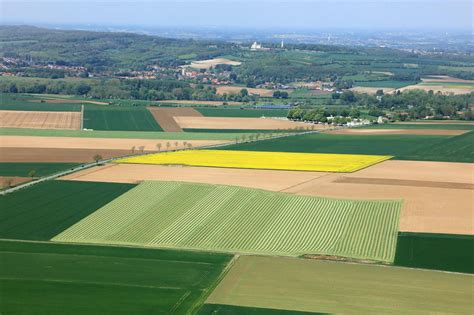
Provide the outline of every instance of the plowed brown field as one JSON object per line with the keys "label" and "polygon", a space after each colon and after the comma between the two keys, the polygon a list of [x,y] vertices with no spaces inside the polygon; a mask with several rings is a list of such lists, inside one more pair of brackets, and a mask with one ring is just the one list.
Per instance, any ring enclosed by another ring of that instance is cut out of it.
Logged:
{"label": "plowed brown field", "polygon": [[[98,138],[59,137],[46,137],[24,136],[3,136],[0,141],[0,149],[7,148],[49,148],[76,149],[90,149],[113,150],[126,150],[131,151],[133,146],[138,151],[143,146],[144,151],[157,151],[156,144],[161,144],[161,150],[167,150],[167,143],[170,143],[170,149],[183,148],[183,141],[175,140],[161,140],[139,139]],[[227,141],[207,140],[188,140],[187,143],[191,143],[193,147],[196,147],[215,144],[225,143]],[[175,145],[177,142],[178,146]]]}
{"label": "plowed brown field", "polygon": [[2,110],[0,113],[0,127],[5,128],[21,128],[44,129],[71,129],[76,130],[80,129],[81,123],[81,113],[77,112],[58,112],[36,111],[14,111]]}
{"label": "plowed brown field", "polygon": [[269,130],[286,129],[291,128],[313,126],[318,129],[328,128],[322,125],[310,125],[300,122],[296,122],[288,120],[265,118],[240,118],[218,117],[180,117],[175,117],[176,121],[181,128],[200,129],[231,129],[264,130]]}
{"label": "plowed brown field", "polygon": [[148,109],[151,113],[157,122],[165,132],[181,132],[182,130],[173,117],[177,116],[198,117],[202,117],[202,114],[192,108],[173,108],[161,107],[163,108],[157,107],[148,107]]}

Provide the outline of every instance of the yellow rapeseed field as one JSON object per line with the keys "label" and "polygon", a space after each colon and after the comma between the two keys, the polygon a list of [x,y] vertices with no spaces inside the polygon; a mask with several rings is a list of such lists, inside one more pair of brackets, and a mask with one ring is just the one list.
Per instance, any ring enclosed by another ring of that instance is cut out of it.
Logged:
{"label": "yellow rapeseed field", "polygon": [[334,154],[304,153],[270,152],[246,151],[216,150],[186,150],[188,151],[167,152],[120,159],[115,162],[120,163],[145,164],[178,165],[200,166],[213,167],[235,168],[258,169],[288,170],[309,171],[336,172],[353,172],[390,158],[392,156],[368,155]]}

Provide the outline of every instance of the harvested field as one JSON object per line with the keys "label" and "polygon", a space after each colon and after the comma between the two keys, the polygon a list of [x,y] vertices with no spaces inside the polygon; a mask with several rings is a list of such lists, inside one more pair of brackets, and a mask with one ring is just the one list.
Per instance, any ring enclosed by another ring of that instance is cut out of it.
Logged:
{"label": "harvested field", "polygon": [[93,158],[96,154],[101,155],[104,159],[127,156],[131,154],[131,150],[113,150],[91,149],[75,149],[53,148],[13,148],[1,147],[0,162],[45,162],[77,163],[94,162]]}
{"label": "harvested field", "polygon": [[474,88],[470,82],[469,85],[463,85],[463,83],[455,84],[456,85],[440,82],[439,85],[422,83],[414,85],[407,86],[397,90],[403,91],[412,90],[422,90],[427,92],[431,90],[435,92],[435,93],[440,92],[444,94],[466,94],[474,92]]}
{"label": "harvested field", "polygon": [[59,181],[46,181],[1,197],[0,208],[0,239],[48,240],[135,186],[128,184]]}
{"label": "harvested field", "polygon": [[379,90],[383,90],[385,94],[386,93],[391,93],[395,91],[395,89],[394,88],[384,87],[365,87],[357,86],[359,87],[354,87],[350,89],[352,91],[357,93],[361,93],[374,94]]}
{"label": "harvested field", "polygon": [[297,153],[273,152],[240,151],[220,150],[203,150],[191,151],[182,151],[154,154],[143,156],[133,157],[117,160],[116,163],[147,164],[176,165],[201,166],[213,167],[258,169],[281,170],[308,171],[333,172],[353,172],[391,158],[390,156],[371,155],[325,154]]}
{"label": "harvested field", "polygon": [[167,104],[191,105],[200,106],[198,105],[215,106],[221,106],[225,103],[229,105],[239,105],[239,106],[243,104],[242,102],[226,101],[227,102],[221,101],[211,101],[191,100],[164,100],[160,101],[156,101],[156,103]]}
{"label": "harvested field", "polygon": [[[137,139],[122,139],[100,138],[86,138],[64,137],[39,137],[17,136],[3,136],[0,144],[0,148],[47,148],[76,149],[114,150],[128,150],[130,153],[133,146],[137,153],[140,149],[139,148],[143,146],[145,151],[157,151],[157,143],[162,145],[161,150],[166,150],[167,148],[166,143],[170,143],[170,149],[183,148],[183,142],[178,140],[172,141],[163,140]],[[193,147],[224,143],[225,141],[188,140],[187,143],[191,143]],[[177,141],[178,146],[174,145]]]}
{"label": "harvested field", "polygon": [[400,201],[365,201],[342,200],[290,195],[240,187],[172,182],[155,182],[151,181],[142,183],[53,238],[53,241],[148,246],[231,252],[243,252],[275,255],[273,254],[296,256],[303,254],[325,254],[388,262],[394,259],[399,217]]}
{"label": "harvested field", "polygon": [[[400,222],[400,230],[410,232],[465,234],[474,234],[472,223],[472,202],[474,195],[473,184],[474,164],[430,162],[396,161],[387,161],[352,174],[339,175],[331,174],[293,187],[283,191],[297,194],[323,196],[338,198],[389,199],[403,199],[403,204]],[[384,181],[384,185],[380,185],[380,181]]]}
{"label": "harvested field", "polygon": [[1,240],[0,245],[0,260],[2,264],[0,271],[0,286],[3,290],[0,305],[3,314],[191,314],[203,301],[208,290],[213,288],[222,271],[230,260],[232,256],[223,254],[102,246],[87,246],[46,242],[23,242]]}
{"label": "harvested field", "polygon": [[197,61],[193,61],[190,66],[191,68],[200,69],[209,69],[216,66],[217,65],[222,64],[234,66],[238,66],[242,64],[240,63],[242,62],[234,61],[224,58],[213,58],[215,59],[201,60]]}
{"label": "harvested field", "polygon": [[472,295],[473,276],[404,268],[299,259],[282,257],[263,257],[241,256],[205,302],[217,304],[226,304],[251,307],[269,308],[337,314],[463,314],[470,314],[474,306]]}
{"label": "harvested field", "polygon": [[398,135],[402,134],[417,135],[447,135],[451,136],[460,135],[469,131],[467,130],[454,130],[432,129],[357,129],[342,129],[329,131],[326,133],[333,134],[338,134],[361,135],[373,135],[394,134]]}
{"label": "harvested field", "polygon": [[200,167],[185,167],[139,164],[120,164],[114,163],[89,169],[71,174],[61,178],[65,180],[93,181],[102,182],[133,183],[139,183],[148,180],[175,181],[229,185],[264,189],[274,191],[279,191],[310,180],[326,175],[328,173],[317,172],[282,171],[239,169]]}
{"label": "harvested field", "polygon": [[181,117],[177,116],[175,120],[181,128],[194,129],[240,129],[247,130],[245,129],[258,130],[271,130],[295,128],[305,128],[314,126],[318,129],[326,129],[327,127],[320,125],[311,125],[300,122],[296,122],[284,119],[260,118],[244,118],[222,117]]}
{"label": "harvested field", "polygon": [[16,111],[2,110],[0,113],[0,128],[20,128],[43,129],[67,129],[78,130],[81,126],[81,114],[78,112],[69,112],[25,111]]}
{"label": "harvested field", "polygon": [[148,107],[148,109],[151,113],[153,117],[165,132],[183,132],[182,128],[178,125],[174,118],[174,117],[178,116],[197,117],[202,117],[201,113],[192,108],[183,108],[175,107],[177,108],[159,107]]}
{"label": "harvested field", "polygon": [[260,88],[250,88],[239,86],[213,86],[216,88],[217,94],[221,95],[226,94],[230,95],[231,94],[239,94],[242,89],[246,89],[250,95],[254,94],[258,95],[262,97],[272,97],[275,90],[266,89]]}
{"label": "harvested field", "polygon": [[392,124],[403,125],[441,125],[439,124],[445,125],[443,124],[450,125],[458,125],[456,124],[465,125],[474,125],[474,122],[470,121],[449,120],[448,120],[434,120],[430,121],[420,121],[400,122],[395,122]]}
{"label": "harvested field", "polygon": [[468,80],[457,78],[452,77],[448,76],[444,76],[438,75],[440,76],[435,76],[425,77],[421,79],[423,82],[428,83],[437,82],[441,82],[445,83],[446,82],[465,83],[470,84],[474,83],[474,80]]}
{"label": "harvested field", "polygon": [[0,188],[2,188],[2,189],[14,186],[33,180],[34,179],[30,177],[10,176],[0,176]]}

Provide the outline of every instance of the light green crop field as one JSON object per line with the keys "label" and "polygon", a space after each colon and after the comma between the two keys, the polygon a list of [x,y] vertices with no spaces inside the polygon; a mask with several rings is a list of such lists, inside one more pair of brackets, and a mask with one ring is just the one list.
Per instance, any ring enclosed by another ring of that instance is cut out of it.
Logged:
{"label": "light green crop field", "polygon": [[36,129],[3,128],[0,128],[0,136],[34,136],[57,137],[73,137],[96,138],[115,138],[138,139],[154,139],[177,140],[230,140],[235,141],[236,137],[248,136],[248,133],[225,133],[189,132],[164,132],[142,131],[121,131],[99,130],[90,131],[76,130],[58,130]]}
{"label": "light green crop field", "polygon": [[54,241],[147,246],[215,251],[297,256],[304,254],[324,254],[388,262],[392,262],[394,259],[401,201],[381,201],[343,200],[293,195],[246,188],[218,185],[150,181],[141,184],[116,199],[53,238]]}
{"label": "light green crop field", "polygon": [[210,296],[205,303],[236,305],[240,306],[342,314],[471,314],[474,304],[472,297],[472,284],[474,279],[472,275],[457,274],[404,268],[299,259],[280,257],[263,257],[241,256]]}

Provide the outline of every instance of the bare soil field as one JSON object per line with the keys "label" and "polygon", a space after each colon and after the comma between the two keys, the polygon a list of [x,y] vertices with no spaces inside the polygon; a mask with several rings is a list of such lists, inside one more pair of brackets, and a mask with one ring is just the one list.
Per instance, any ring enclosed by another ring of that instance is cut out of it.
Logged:
{"label": "bare soil field", "polygon": [[472,223],[474,192],[472,188],[474,183],[474,164],[464,163],[394,161],[386,161],[352,174],[330,174],[283,191],[299,194],[323,196],[339,198],[384,199],[403,199],[404,203],[402,209],[400,225],[400,231],[413,232],[463,234],[474,234],[474,227]]}
{"label": "bare soil field", "polygon": [[0,127],[5,128],[18,128],[41,129],[64,129],[79,130],[81,126],[81,113],[77,112],[58,112],[36,111],[16,111],[2,110],[0,113]]}
{"label": "bare soil field", "polygon": [[[223,101],[208,101],[188,100],[164,100],[160,101],[156,101],[156,103],[169,103],[187,105],[197,105],[195,104],[201,105],[216,106],[220,106],[225,105]],[[240,105],[244,104],[240,102],[228,101],[229,102],[225,102],[226,104],[231,105]]]}
{"label": "bare soil field", "polygon": [[217,184],[239,186],[264,189],[274,191],[278,191],[289,188],[295,185],[324,176],[327,173],[318,172],[282,171],[240,169],[219,168],[201,167],[170,166],[135,164],[108,164],[65,176],[61,179],[69,180],[90,181],[110,182],[125,183],[139,183],[146,180],[179,181],[188,182]]}
{"label": "bare soil field", "polygon": [[232,66],[237,66],[241,65],[241,62],[235,61],[230,60],[225,58],[215,58],[213,59],[203,60],[197,61],[193,61],[190,66],[191,67],[197,69],[209,69],[219,64],[231,65]]}
{"label": "bare soil field", "polygon": [[[144,151],[157,151],[156,145],[160,143],[162,152],[167,149],[167,143],[170,144],[169,149],[183,148],[183,141],[177,140],[159,140],[141,139],[99,138],[86,138],[64,137],[46,137],[24,136],[3,136],[0,141],[0,149],[9,148],[44,148],[79,149],[112,150],[125,150],[131,152],[133,146],[137,152],[142,146]],[[227,141],[209,140],[188,140],[187,143],[191,143],[193,147],[205,146],[208,145],[225,143]]]}
{"label": "bare soil field", "polygon": [[[176,121],[181,128],[198,129],[233,129],[256,130],[256,129],[263,130],[270,130],[285,129],[299,127],[306,127],[310,125],[300,122],[296,122],[288,120],[265,118],[242,118],[220,117],[180,117],[175,117]],[[324,129],[328,127],[322,125],[311,125],[318,129]]]}
{"label": "bare soil field", "polygon": [[2,188],[6,188],[18,185],[32,180],[34,178],[29,177],[9,176],[0,176],[0,187]]}
{"label": "bare soil field", "polygon": [[450,94],[450,93],[458,95],[459,94],[467,94],[473,92],[474,92],[474,88],[473,88],[469,86],[464,86],[460,82],[458,87],[458,85],[443,85],[443,82],[440,82],[439,85],[423,85],[423,83],[414,85],[407,86],[399,89],[398,90],[402,91],[413,90],[434,91],[435,93],[440,92],[444,94]]}
{"label": "bare soil field", "polygon": [[0,162],[59,162],[72,163],[76,162],[80,163],[91,162],[93,161],[93,157],[97,154],[101,155],[104,159],[126,156],[131,154],[131,150],[112,150],[90,149],[72,149],[50,148],[46,149],[42,148],[1,148]]}
{"label": "bare soil field", "polygon": [[441,124],[454,124],[470,125],[474,125],[474,122],[470,121],[466,121],[448,120],[432,120],[430,121],[425,121],[405,122],[395,122],[392,124],[402,124],[400,125],[406,124],[410,125],[414,124],[427,125],[432,124],[436,125]]}
{"label": "bare soil field", "polygon": [[341,129],[337,130],[328,131],[328,133],[335,134],[342,134],[365,135],[373,135],[392,134],[399,135],[403,134],[416,135],[452,135],[450,136],[460,135],[470,131],[468,130],[453,130],[431,129]]}
{"label": "bare soil field", "polygon": [[350,90],[354,92],[359,93],[375,94],[377,91],[378,90],[382,89],[384,92],[385,93],[391,93],[395,91],[395,89],[393,88],[375,87],[354,87],[350,89]]}
{"label": "bare soil field", "polygon": [[175,116],[190,117],[202,117],[202,114],[192,108],[175,108],[169,107],[171,108],[165,107],[148,107],[148,109],[151,113],[154,118],[161,127],[165,132],[182,132],[181,127],[177,123],[174,118]]}
{"label": "bare soil field", "polygon": [[56,99],[52,99],[32,100],[28,101],[38,103],[42,102],[47,103],[60,103],[64,104],[65,103],[76,104],[80,104],[85,103],[99,105],[107,105],[109,104],[105,102],[86,100],[77,100],[65,98],[64,99],[60,98],[54,98]]}
{"label": "bare soil field", "polygon": [[456,78],[448,76],[429,76],[431,77],[426,77],[421,79],[422,81],[427,83],[438,82],[447,82],[466,83],[474,83],[474,80],[466,80],[458,78]]}
{"label": "bare soil field", "polygon": [[242,89],[247,89],[248,93],[251,94],[257,94],[263,97],[272,97],[273,95],[274,90],[259,88],[249,88],[238,86],[215,86],[217,91],[217,94],[221,95],[225,93],[228,94],[239,94]]}

